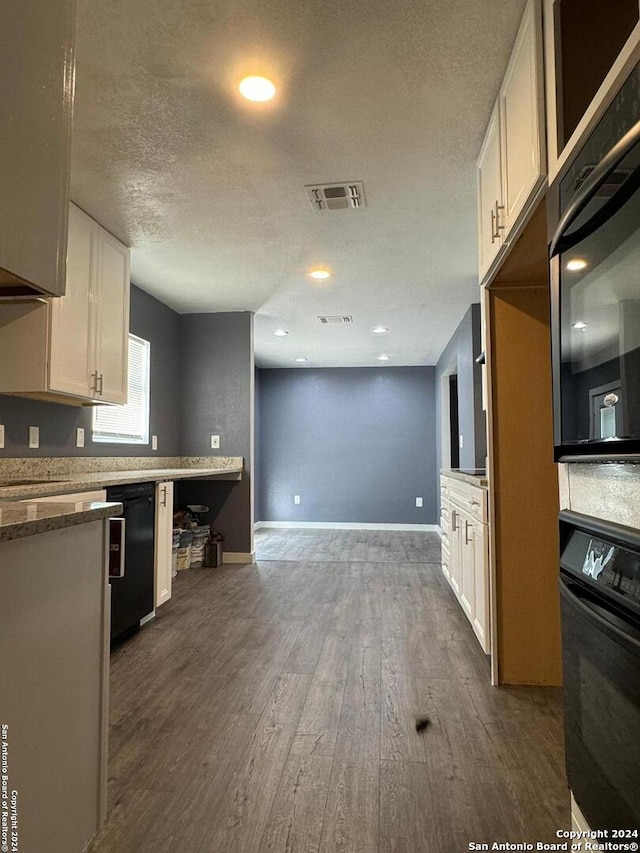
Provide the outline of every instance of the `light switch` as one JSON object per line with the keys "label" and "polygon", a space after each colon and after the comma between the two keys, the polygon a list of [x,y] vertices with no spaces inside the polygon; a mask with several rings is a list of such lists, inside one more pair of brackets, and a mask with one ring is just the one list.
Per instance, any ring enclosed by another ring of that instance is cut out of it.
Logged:
{"label": "light switch", "polygon": [[158,449],[158,442],[157,435],[152,435],[151,446],[154,451]]}
{"label": "light switch", "polygon": [[78,427],[76,431],[76,447],[80,448],[84,447],[85,443],[85,432],[84,428]]}
{"label": "light switch", "polygon": [[463,447],[463,436],[461,433],[459,436],[459,446],[461,450]]}
{"label": "light switch", "polygon": [[417,508],[422,508],[423,506],[423,498],[421,497],[416,497],[416,504],[415,504]]}
{"label": "light switch", "polygon": [[5,426],[2,424],[0,424],[0,448],[4,448],[5,446]]}
{"label": "light switch", "polygon": [[294,504],[299,505],[301,501],[301,499],[300,495],[294,495]]}
{"label": "light switch", "polygon": [[218,435],[213,435],[212,433],[211,438],[211,448],[214,449],[219,449],[220,447],[220,436]]}
{"label": "light switch", "polygon": [[39,427],[37,426],[29,426],[29,442],[28,447],[34,449],[39,448],[40,444]]}

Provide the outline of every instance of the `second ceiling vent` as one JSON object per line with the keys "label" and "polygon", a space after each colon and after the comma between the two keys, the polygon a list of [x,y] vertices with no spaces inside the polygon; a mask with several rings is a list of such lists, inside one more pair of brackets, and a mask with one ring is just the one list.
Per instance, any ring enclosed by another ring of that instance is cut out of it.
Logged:
{"label": "second ceiling vent", "polygon": [[366,206],[363,182],[349,182],[349,183],[317,185],[306,186],[305,189],[312,207],[315,211],[351,209],[356,210]]}

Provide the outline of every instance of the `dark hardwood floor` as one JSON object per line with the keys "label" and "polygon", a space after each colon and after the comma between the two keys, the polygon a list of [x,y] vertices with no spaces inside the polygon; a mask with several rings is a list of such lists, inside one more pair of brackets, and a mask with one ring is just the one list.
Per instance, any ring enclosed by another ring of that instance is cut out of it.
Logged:
{"label": "dark hardwood floor", "polygon": [[[556,829],[570,826],[569,799],[564,776],[560,690],[539,688],[491,688],[487,662],[438,565],[439,545],[435,534],[346,531],[263,531],[257,535],[258,564],[181,572],[176,581],[173,599],[159,610],[157,619],[114,653],[112,661],[108,823],[88,849],[96,853],[460,853],[472,842],[556,841]],[[420,734],[414,728],[417,715],[427,715],[431,724]]]}

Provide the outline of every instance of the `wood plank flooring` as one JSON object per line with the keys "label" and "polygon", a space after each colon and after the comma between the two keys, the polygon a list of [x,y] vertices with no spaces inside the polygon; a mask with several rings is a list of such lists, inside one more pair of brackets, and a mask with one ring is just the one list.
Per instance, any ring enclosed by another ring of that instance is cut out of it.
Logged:
{"label": "wood plank flooring", "polygon": [[[161,608],[156,619],[112,655],[108,822],[89,848],[90,853],[452,853],[467,850],[470,842],[553,842],[557,828],[569,828],[569,800],[564,773],[560,690],[544,688],[490,688],[488,663],[439,569],[439,542],[434,534],[357,531],[262,530],[257,537],[257,564],[180,572],[172,600]],[[432,723],[420,735],[414,730],[417,715],[427,715]]]}

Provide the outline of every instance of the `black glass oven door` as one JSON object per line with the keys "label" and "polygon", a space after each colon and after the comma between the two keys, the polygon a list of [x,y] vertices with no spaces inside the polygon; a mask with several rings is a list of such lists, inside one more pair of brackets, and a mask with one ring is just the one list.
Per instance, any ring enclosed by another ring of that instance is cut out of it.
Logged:
{"label": "black glass oven door", "polygon": [[566,209],[551,245],[551,270],[553,295],[554,399],[556,459],[578,454],[601,456],[640,453],[640,125],[639,121],[596,166],[589,165],[589,150],[583,155],[561,187]]}
{"label": "black glass oven door", "polygon": [[638,628],[606,610],[599,598],[581,585],[562,575],[560,581],[562,619],[566,756],[568,780],[577,802],[592,829],[631,829],[640,827],[640,672],[640,632]]}

